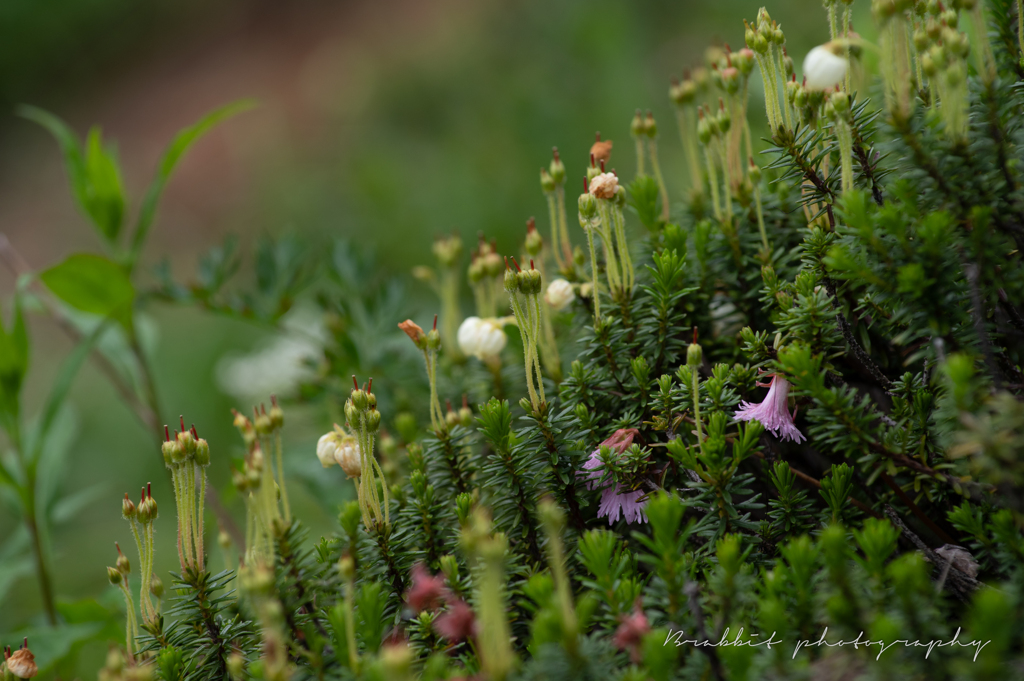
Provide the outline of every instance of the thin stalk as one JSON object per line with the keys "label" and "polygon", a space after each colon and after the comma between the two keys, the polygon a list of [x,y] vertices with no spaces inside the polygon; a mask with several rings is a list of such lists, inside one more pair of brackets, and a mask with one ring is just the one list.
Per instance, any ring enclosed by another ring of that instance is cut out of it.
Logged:
{"label": "thin stalk", "polygon": [[659,163],[657,149],[657,143],[655,139],[651,138],[648,143],[649,155],[654,176],[659,186],[662,202],[662,219],[667,222],[669,218],[669,199],[666,186]]}
{"label": "thin stalk", "polygon": [[694,406],[694,419],[697,431],[698,445],[703,455],[703,440],[702,423],[700,415],[699,396],[699,378],[697,366],[691,367],[692,385],[693,400]]}
{"label": "thin stalk", "polygon": [[708,177],[708,181],[711,191],[712,205],[714,217],[719,221],[723,221],[723,216],[720,207],[719,191],[717,175],[713,154],[709,142],[704,148]]}
{"label": "thin stalk", "polygon": [[598,268],[593,239],[593,227],[589,227],[584,230],[586,232],[590,255],[592,274],[592,294],[594,302],[594,306],[595,324],[600,318],[600,300],[598,284]]}
{"label": "thin stalk", "polygon": [[557,212],[557,200],[554,192],[548,192],[546,195],[551,226],[551,241],[552,247],[551,249],[556,265],[560,271],[565,268],[563,259],[560,253],[560,224]]}
{"label": "thin stalk", "polygon": [[754,194],[758,226],[766,256],[770,253],[770,246],[768,241],[763,213],[761,192],[759,183],[753,185]]}
{"label": "thin stalk", "polygon": [[[201,469],[200,492],[197,505],[196,544],[196,550],[200,572],[204,569],[205,556],[204,545],[204,513],[206,486],[207,483],[205,469]],[[282,496],[284,494],[283,476],[282,478]]]}
{"label": "thin stalk", "polygon": [[[285,521],[290,524],[291,520],[290,506],[285,481],[283,463],[283,448],[281,435],[279,430],[275,432],[275,455],[277,466],[280,489]],[[202,505],[200,505],[200,526],[202,523]],[[205,472],[203,478],[203,488],[205,491]],[[205,498],[201,493],[201,500]]]}
{"label": "thin stalk", "polygon": [[559,186],[556,190],[556,196],[561,237],[561,246],[563,250],[563,256],[567,267],[571,266],[573,257],[572,248],[567,222],[565,203],[565,194],[563,186]]}

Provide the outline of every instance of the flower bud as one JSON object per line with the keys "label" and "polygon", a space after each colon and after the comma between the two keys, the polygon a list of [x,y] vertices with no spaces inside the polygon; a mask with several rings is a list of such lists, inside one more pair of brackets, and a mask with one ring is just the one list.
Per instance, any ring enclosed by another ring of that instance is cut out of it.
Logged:
{"label": "flower bud", "polygon": [[[466,319],[459,328],[457,339],[460,348],[465,355],[474,356],[482,360],[498,357],[507,343],[507,337],[497,320],[491,319],[482,319],[474,316]],[[518,291],[518,278],[509,271],[510,275],[515,279]]]}
{"label": "flower bud", "polygon": [[702,347],[696,343],[691,343],[687,349],[687,365],[691,367],[699,366],[702,362]]}
{"label": "flower bud", "polygon": [[720,109],[717,118],[718,126],[722,133],[724,134],[728,133],[731,127],[731,115],[728,109],[724,106],[724,102],[720,99]]}
{"label": "flower bud", "polygon": [[542,191],[545,193],[553,192],[557,186],[553,178],[547,169],[542,168],[540,171],[540,179]]}
{"label": "flower bud", "polygon": [[460,424],[459,414],[455,411],[448,411],[445,415],[445,420],[446,426],[449,431],[455,427]]}
{"label": "flower bud", "polygon": [[440,349],[441,343],[440,332],[435,328],[428,332],[427,331],[426,341],[427,349],[431,351],[436,351]]}
{"label": "flower bud", "polygon": [[439,263],[444,267],[453,267],[458,261],[461,256],[462,250],[462,243],[461,238],[454,234],[449,237],[443,237],[434,242],[433,249],[434,253],[437,258]]}
{"label": "flower bud", "polygon": [[113,585],[119,585],[122,580],[122,576],[121,572],[117,569],[113,567],[107,567],[107,573],[109,582]]}
{"label": "flower bud", "polygon": [[752,72],[756,59],[753,51],[749,48],[745,47],[732,55],[732,60],[734,65],[742,75],[747,76]]}
{"label": "flower bud", "polygon": [[540,253],[543,246],[543,240],[539,232],[535,229],[531,229],[527,233],[525,241],[525,251],[531,256],[536,256]]}
{"label": "flower bud", "polygon": [[589,221],[595,219],[598,214],[597,204],[593,194],[588,192],[580,195],[578,202],[578,209],[580,218]]}
{"label": "flower bud", "polygon": [[256,416],[254,420],[254,424],[257,434],[263,436],[269,435],[273,430],[272,422],[268,414],[264,411]]}
{"label": "flower bud", "polygon": [[176,437],[180,447],[183,451],[184,459],[191,458],[195,451],[195,440],[190,430],[184,430],[178,433]]}
{"label": "flower bud", "polygon": [[122,515],[125,520],[133,520],[136,516],[136,508],[132,501],[128,497],[127,493],[125,493],[122,505]]}
{"label": "flower bud", "polygon": [[748,170],[748,175],[754,185],[759,184],[761,180],[762,174],[760,167],[755,164],[751,158]]}
{"label": "flower bud", "polygon": [[540,271],[535,269],[524,270],[518,274],[519,280],[520,291],[527,295],[538,295],[542,289],[542,277]]}
{"label": "flower bud", "polygon": [[240,494],[244,494],[248,489],[247,479],[245,473],[236,469],[232,469],[232,482]]}
{"label": "flower bud", "polygon": [[341,578],[347,581],[354,579],[355,575],[355,565],[353,559],[347,555],[343,555],[340,559],[338,565],[338,570]]}
{"label": "flower bud", "polygon": [[739,91],[740,83],[740,74],[738,69],[734,67],[727,67],[721,71],[722,86],[728,94],[734,94]]}
{"label": "flower bud", "polygon": [[360,412],[367,410],[369,405],[368,398],[366,392],[361,389],[354,389],[350,395],[351,402],[356,410]]}
{"label": "flower bud", "polygon": [[272,406],[268,413],[271,420],[271,424],[273,429],[277,430],[283,427],[284,421],[284,413],[282,409],[279,405],[275,396],[271,396]]}
{"label": "flower bud", "polygon": [[366,427],[368,431],[372,433],[380,429],[381,417],[380,412],[376,410],[371,410],[366,413]]}
{"label": "flower bud", "polygon": [[148,496],[146,500],[139,506],[140,520],[144,523],[152,523],[158,516],[158,508],[157,503],[152,496]]}
{"label": "flower bud", "polygon": [[459,421],[462,426],[468,428],[472,426],[473,420],[473,414],[472,409],[467,406],[463,406],[458,410]]}
{"label": "flower bud", "polygon": [[162,581],[159,577],[155,575],[151,575],[150,590],[151,594],[158,599],[162,599],[164,588]]}
{"label": "flower bud", "polygon": [[575,298],[575,293],[573,289],[572,284],[562,278],[554,280],[549,284],[545,293],[545,300],[555,311],[563,311],[572,303]]}
{"label": "flower bud", "polygon": [[640,109],[637,109],[630,125],[631,134],[635,137],[645,134],[645,129],[644,120]]}
{"label": "flower bud", "polygon": [[504,276],[503,285],[504,290],[511,294],[519,291],[519,281],[514,271],[510,268],[506,268]]}
{"label": "flower bud", "polygon": [[196,449],[195,460],[198,466],[206,468],[210,462],[210,449],[207,441],[200,437],[196,442]]}
{"label": "flower bud", "polygon": [[119,553],[116,563],[117,570],[126,576],[129,574],[131,569],[129,559],[124,555]]}
{"label": "flower bud", "polygon": [[232,544],[232,540],[229,534],[225,530],[221,529],[218,534],[218,539],[217,537],[218,544],[222,550],[226,551],[230,548]]}
{"label": "flower bud", "polygon": [[565,182],[566,172],[565,167],[561,160],[556,147],[553,151],[553,158],[549,166],[548,172],[556,185],[561,185]]}
{"label": "flower bud", "polygon": [[164,442],[161,447],[161,450],[165,465],[169,467],[173,464],[181,461],[184,457],[176,440],[171,441],[170,440]]}
{"label": "flower bud", "polygon": [[644,123],[644,132],[651,140],[657,136],[657,125],[655,120],[651,111],[648,111]]}
{"label": "flower bud", "polygon": [[708,119],[704,117],[703,112],[701,112],[697,127],[698,138],[702,145],[707,145],[710,141],[712,134],[711,127]]}

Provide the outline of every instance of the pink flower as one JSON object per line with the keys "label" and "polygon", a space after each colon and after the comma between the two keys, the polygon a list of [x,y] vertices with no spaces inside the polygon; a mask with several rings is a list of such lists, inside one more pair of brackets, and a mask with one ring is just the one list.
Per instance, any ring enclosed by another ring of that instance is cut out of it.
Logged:
{"label": "pink flower", "polygon": [[460,598],[449,598],[448,608],[434,620],[433,627],[439,635],[453,642],[457,642],[475,634],[475,617],[471,608]]}
{"label": "pink flower", "polygon": [[406,594],[407,603],[414,611],[418,613],[424,610],[432,610],[438,607],[446,591],[443,576],[432,576],[422,563],[417,563],[411,570],[412,585]]}
{"label": "pink flower", "polygon": [[798,443],[806,439],[796,427],[793,420],[796,412],[789,414],[787,401],[790,385],[787,380],[778,375],[774,375],[769,386],[769,391],[763,402],[759,404],[742,402],[739,410],[735,413],[734,418],[739,421],[755,420],[782,440],[791,440]]}
{"label": "pink flower", "polygon": [[624,493],[621,486],[617,484],[612,487],[608,487],[602,492],[601,501],[598,512],[598,517],[608,517],[610,526],[619,519],[620,512],[626,523],[647,523],[647,518],[643,510],[648,500],[639,500],[647,494],[644,490],[640,489]]}
{"label": "pink flower", "polygon": [[629,650],[632,662],[638,665],[641,660],[641,645],[643,637],[652,630],[638,600],[631,615],[621,616],[621,622],[613,638],[614,644],[621,650]]}
{"label": "pink flower", "polygon": [[[602,492],[601,501],[598,512],[598,517],[609,517],[609,526],[617,521],[620,516],[628,523],[648,522],[643,510],[647,501],[638,501],[647,493],[641,490],[623,492],[621,485],[617,484],[605,487]],[[614,452],[620,454],[631,446],[634,438],[639,432],[635,429],[618,429],[595,450],[581,468],[585,469],[579,475],[590,490],[596,490],[601,484],[603,463],[600,457],[601,446],[608,447]]]}

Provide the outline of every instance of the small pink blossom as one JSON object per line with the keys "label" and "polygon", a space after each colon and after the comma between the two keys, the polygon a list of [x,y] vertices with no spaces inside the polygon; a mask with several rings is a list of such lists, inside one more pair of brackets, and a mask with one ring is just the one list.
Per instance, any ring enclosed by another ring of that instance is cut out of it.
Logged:
{"label": "small pink blossom", "polygon": [[787,402],[790,385],[787,380],[778,375],[774,375],[770,384],[768,393],[763,402],[759,404],[744,402],[740,403],[740,409],[735,413],[734,418],[739,421],[755,420],[782,440],[791,440],[798,443],[803,442],[806,438],[797,428],[794,423],[795,410],[790,415]]}
{"label": "small pink blossom", "polygon": [[598,512],[598,517],[607,517],[611,526],[618,520],[620,513],[627,523],[647,523],[647,517],[643,510],[648,500],[641,500],[647,493],[641,489],[627,492],[623,492],[621,486],[617,484],[612,487],[606,488],[602,493],[601,501]]}
{"label": "small pink blossom", "polygon": [[613,638],[614,645],[621,650],[629,650],[632,663],[639,664],[641,660],[641,645],[643,637],[652,630],[649,623],[638,600],[631,615],[621,616],[621,622]]}
{"label": "small pink blossom", "polygon": [[418,613],[424,610],[432,610],[438,607],[447,591],[444,582],[444,578],[440,576],[432,576],[422,563],[417,563],[411,570],[412,585],[406,594],[406,601],[413,610]]}
{"label": "small pink blossom", "polygon": [[[624,491],[618,483],[603,488],[597,517],[608,517],[610,525],[617,521],[621,515],[627,523],[635,523],[648,522],[643,509],[647,500],[639,501],[647,493],[642,490]],[[639,432],[635,429],[630,428],[618,430],[593,451],[588,459],[583,465],[579,476],[590,490],[598,489],[601,484],[603,463],[600,457],[601,447],[607,447],[617,454],[621,454],[632,445],[633,439]]]}
{"label": "small pink blossom", "polygon": [[453,642],[457,642],[475,634],[476,625],[473,611],[463,599],[454,597],[449,599],[448,608],[434,620],[433,627],[439,635]]}

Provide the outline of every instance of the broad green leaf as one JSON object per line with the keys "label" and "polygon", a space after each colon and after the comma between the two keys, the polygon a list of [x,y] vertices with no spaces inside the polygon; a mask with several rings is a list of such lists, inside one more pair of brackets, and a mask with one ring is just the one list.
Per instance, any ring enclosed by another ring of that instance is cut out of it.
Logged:
{"label": "broad green leaf", "polygon": [[99,128],[93,128],[87,138],[84,152],[74,131],[61,119],[41,109],[29,106],[22,106],[17,110],[20,115],[37,123],[48,130],[55,138],[63,154],[74,196],[79,206],[108,243],[113,243],[119,234],[123,222],[125,199],[119,169],[113,153],[103,148]]}
{"label": "broad green leaf", "polygon": [[48,130],[56,140],[64,156],[73,192],[80,206],[85,209],[87,201],[87,174],[81,149],[76,135],[63,120],[44,110],[30,106],[21,106],[16,110],[19,115],[38,124]]}
{"label": "broad green leaf", "polygon": [[158,203],[164,188],[178,162],[191,145],[217,124],[241,112],[252,108],[256,104],[251,100],[241,100],[215,110],[208,114],[195,124],[180,131],[165,151],[157,172],[156,176],[148,188],[143,200],[133,238],[129,260],[129,268],[133,267],[142,251],[146,238],[154,220]]}
{"label": "broad green leaf", "polygon": [[14,312],[10,331],[6,331],[0,317],[0,411],[14,418],[19,414],[20,392],[28,365],[28,337],[19,299],[15,297]]}
{"label": "broad green leaf", "polygon": [[130,325],[131,305],[136,292],[124,269],[109,259],[95,254],[74,254],[62,263],[41,273],[40,278],[53,293],[67,304],[81,311],[106,317],[113,317],[126,324]]}
{"label": "broad green leaf", "polygon": [[110,242],[116,241],[123,223],[125,200],[120,173],[116,159],[111,152],[103,148],[99,128],[93,128],[87,138],[85,163],[87,178],[87,211],[102,235]]}

